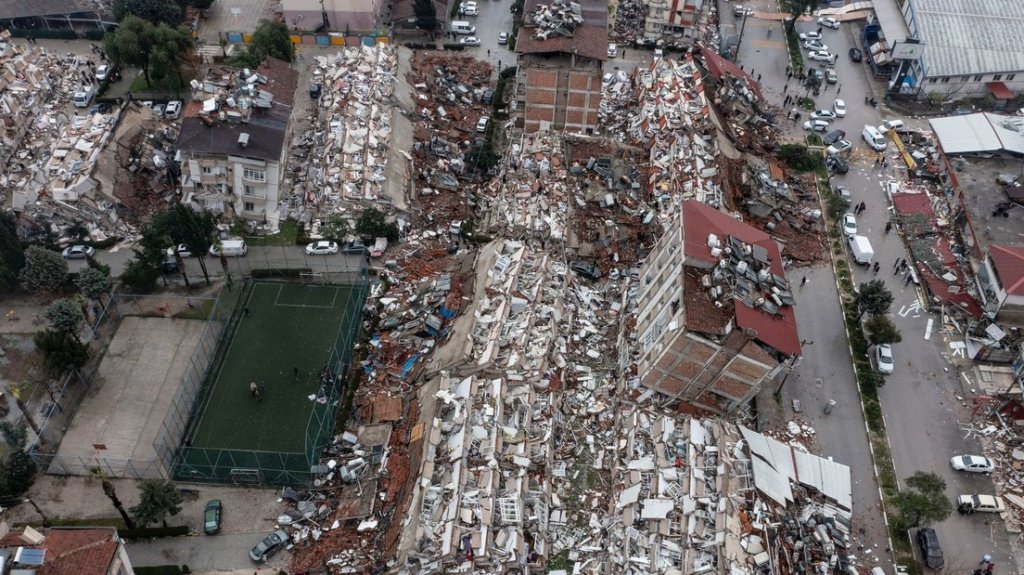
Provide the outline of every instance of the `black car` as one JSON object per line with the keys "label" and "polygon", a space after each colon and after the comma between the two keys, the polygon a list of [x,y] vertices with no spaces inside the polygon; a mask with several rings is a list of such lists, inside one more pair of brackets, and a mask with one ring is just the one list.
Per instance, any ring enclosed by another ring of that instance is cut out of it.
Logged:
{"label": "black car", "polygon": [[848,163],[842,158],[836,155],[829,155],[826,159],[826,166],[830,173],[844,174],[848,173],[849,169]]}
{"label": "black car", "polygon": [[853,62],[861,62],[863,57],[862,51],[857,48],[851,48],[849,51],[849,56]]}
{"label": "black car", "polygon": [[846,134],[843,130],[836,129],[828,132],[823,138],[823,142],[826,146],[834,143],[844,138]]}
{"label": "black car", "polygon": [[596,265],[582,261],[573,261],[570,266],[573,271],[586,277],[593,280],[597,280],[601,278],[601,271]]}
{"label": "black car", "polygon": [[341,247],[341,253],[351,255],[359,255],[368,254],[369,250],[362,240],[355,240]]}
{"label": "black car", "polygon": [[917,535],[918,543],[924,560],[928,568],[938,570],[944,568],[944,556],[935,531],[931,528],[923,528],[918,530]]}

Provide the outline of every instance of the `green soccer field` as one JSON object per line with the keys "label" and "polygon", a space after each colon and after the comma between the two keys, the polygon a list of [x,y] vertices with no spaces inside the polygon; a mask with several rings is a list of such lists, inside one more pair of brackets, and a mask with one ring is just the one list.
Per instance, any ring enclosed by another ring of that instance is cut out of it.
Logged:
{"label": "green soccer field", "polygon": [[[342,286],[256,283],[242,306],[244,310],[221,363],[212,375],[212,388],[208,390],[189,439],[191,447],[288,453],[304,453],[307,424],[315,405],[312,399],[320,389],[320,375],[342,334],[350,334],[346,341],[353,341],[359,324],[362,302],[349,301],[354,297],[362,299],[358,289]],[[252,381],[264,390],[258,401],[250,391]]]}

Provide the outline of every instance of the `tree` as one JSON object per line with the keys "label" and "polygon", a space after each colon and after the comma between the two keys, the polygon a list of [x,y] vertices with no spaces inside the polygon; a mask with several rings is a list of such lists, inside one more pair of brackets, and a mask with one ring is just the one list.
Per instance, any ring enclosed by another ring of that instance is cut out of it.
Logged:
{"label": "tree", "polygon": [[26,382],[7,384],[7,390],[15,400],[16,404],[26,421],[37,436],[41,437],[41,431],[34,419],[31,412],[26,403],[26,399],[29,397],[30,389]]}
{"label": "tree", "polygon": [[131,513],[141,525],[146,526],[156,522],[161,522],[163,526],[167,528],[167,518],[181,512],[182,496],[175,486],[169,481],[162,479],[146,479],[139,482],[140,500],[138,504],[130,509]]}
{"label": "tree", "polygon": [[386,220],[386,215],[381,211],[375,208],[367,208],[362,212],[357,220],[355,231],[358,236],[362,238],[370,239],[378,237],[386,237],[391,242],[395,242],[398,240],[399,232],[397,224],[393,222],[389,224]]}
{"label": "tree", "polygon": [[348,219],[341,215],[331,215],[328,219],[326,224],[322,232],[323,236],[327,239],[340,242],[344,241],[350,232],[351,228]]}
{"label": "tree", "polygon": [[79,273],[77,280],[77,284],[82,292],[87,298],[98,301],[101,295],[105,293],[109,293],[112,287],[112,282],[108,273],[105,273],[101,270],[93,268],[88,268]]}
{"label": "tree", "polygon": [[858,321],[866,312],[875,315],[885,315],[889,310],[894,298],[882,280],[874,280],[860,284],[857,300],[859,310]]}
{"label": "tree", "polygon": [[0,492],[8,496],[19,496],[27,492],[33,481],[37,471],[35,464],[26,449],[27,445],[27,432],[24,426],[15,427],[3,420],[0,424],[0,433],[11,450],[0,462]]}
{"label": "tree", "polygon": [[895,344],[902,341],[902,336],[899,330],[887,315],[874,315],[865,322],[865,327],[868,332],[868,340],[873,345]]}
{"label": "tree", "polygon": [[180,69],[193,45],[193,39],[186,29],[179,27],[172,27],[166,24],[159,24],[153,31],[153,37],[154,46],[149,58],[149,66],[154,79],[158,85],[169,86],[184,86],[184,81]]}
{"label": "tree", "polygon": [[56,293],[63,284],[67,276],[68,264],[61,254],[36,246],[30,246],[25,252],[25,263],[20,274],[20,280],[23,287],[27,290],[35,292]]}
{"label": "tree", "polygon": [[146,259],[136,252],[136,257],[129,261],[121,275],[121,283],[130,290],[136,293],[148,293],[154,289],[161,273],[161,269],[160,264],[156,264]]}
{"label": "tree", "polygon": [[433,32],[437,27],[437,15],[436,8],[432,0],[414,0],[413,7],[414,13],[416,17],[416,26],[421,29],[426,30],[431,32],[433,38]]}
{"label": "tree", "polygon": [[52,302],[43,315],[50,321],[52,328],[58,331],[69,334],[78,339],[77,334],[85,320],[85,318],[79,303],[70,299],[63,298]]}
{"label": "tree", "polygon": [[181,23],[183,15],[181,7],[174,3],[166,0],[115,0],[113,8],[115,18],[120,22],[130,17],[137,17],[145,20],[155,25],[163,23],[175,26]]}
{"label": "tree", "polygon": [[119,512],[125,524],[125,527],[129,529],[134,529],[135,527],[134,523],[130,517],[126,512],[116,493],[116,489],[112,483],[104,479],[101,484],[105,494],[111,501],[116,510]]}
{"label": "tree", "polygon": [[47,329],[36,334],[34,339],[37,350],[43,354],[44,365],[51,375],[58,376],[71,369],[80,368],[86,364],[89,358],[87,346],[69,333],[53,329]]}
{"label": "tree", "polygon": [[906,487],[898,493],[894,499],[894,503],[899,511],[899,520],[903,529],[910,529],[944,520],[951,514],[952,505],[945,494],[946,485],[944,480],[934,472],[917,471],[905,481]]}
{"label": "tree", "polygon": [[177,72],[177,67],[187,54],[192,45],[191,34],[184,28],[175,28],[165,23],[156,26],[151,22],[135,16],[126,16],[117,30],[104,36],[104,48],[110,59],[117,65],[141,68],[148,85],[153,86],[153,76],[164,82],[171,77],[180,77]]}
{"label": "tree", "polygon": [[17,222],[13,214],[6,212],[0,212],[0,291],[9,291],[15,289],[18,284],[18,277],[25,263],[24,251],[17,234]]}
{"label": "tree", "polygon": [[261,20],[255,30],[247,50],[250,65],[254,67],[259,65],[266,57],[273,57],[288,62],[292,62],[295,55],[295,48],[291,41],[287,26],[284,22],[265,20]]}
{"label": "tree", "polygon": [[177,204],[172,211],[173,217],[170,223],[171,229],[171,236],[176,242],[185,244],[198,260],[207,284],[211,284],[205,260],[208,251],[215,241],[217,232],[217,223],[215,218],[210,212],[204,211],[198,212],[189,206],[182,204]]}

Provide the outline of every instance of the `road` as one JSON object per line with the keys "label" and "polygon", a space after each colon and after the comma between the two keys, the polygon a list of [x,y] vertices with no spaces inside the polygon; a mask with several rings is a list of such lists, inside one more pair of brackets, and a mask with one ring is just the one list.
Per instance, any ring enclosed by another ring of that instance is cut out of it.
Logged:
{"label": "road", "polygon": [[[501,32],[512,33],[513,16],[510,11],[510,3],[490,0],[479,0],[478,5],[478,16],[468,16],[462,15],[449,19],[467,21],[476,27],[476,37],[480,38],[482,44],[477,47],[467,47],[464,53],[491,63],[497,72],[499,67],[506,67],[515,65],[516,58],[511,45],[498,45],[498,37]],[[458,41],[448,38],[446,42]],[[466,38],[459,34],[458,39]]]}
{"label": "road", "polygon": [[[227,571],[245,569],[254,569],[255,563],[249,559],[247,552],[269,533],[255,532],[251,533],[228,533],[212,536],[197,535],[191,536],[129,541],[126,545],[133,566],[188,565],[192,572],[215,571]],[[285,567],[290,555],[289,551],[281,551],[269,560],[266,565],[281,568]]]}
{"label": "road", "polygon": [[[981,452],[978,440],[966,437],[961,428],[970,413],[958,398],[966,395],[955,367],[945,358],[940,316],[921,309],[919,294],[914,284],[906,285],[903,278],[892,273],[895,260],[910,257],[899,235],[884,232],[890,211],[882,183],[894,177],[891,167],[897,160],[890,144],[887,167],[875,166],[876,155],[859,137],[863,126],[900,116],[865,104],[865,97],[880,98],[886,86],[873,78],[865,64],[852,62],[847,55],[849,48],[857,45],[863,21],[842,24],[839,30],[823,29],[823,41],[838,57],[835,66],[840,81],[815,97],[818,109],[829,109],[838,94],[847,104],[847,116],[832,125],[844,130],[854,146],[850,158],[850,173],[833,178],[833,184],[850,188],[854,204],[864,201],[867,209],[858,217],[859,232],[870,239],[881,268],[878,275],[856,266],[853,277],[857,283],[883,278],[895,297],[891,316],[904,337],[894,348],[896,369],[880,392],[897,474],[901,482],[918,470],[935,471],[947,482],[947,495],[951,500],[961,493],[993,493],[994,489],[990,478],[954,472],[947,463],[952,455]],[[785,406],[795,397],[807,406],[804,413],[817,430],[823,453],[853,467],[855,515],[874,533],[881,518],[871,512],[878,504],[863,425],[857,401],[832,270],[823,266],[807,271],[809,283],[797,293],[797,316],[802,339],[815,341],[804,348],[804,358],[782,392]],[[984,553],[991,553],[997,565],[1014,565],[1004,524],[996,517],[954,515],[935,526],[947,558],[947,571],[969,572]],[[781,107],[784,93],[802,95],[795,80],[787,82],[786,67],[788,59],[781,22],[748,16],[740,51],[739,63],[758,77],[769,100]],[[839,404],[825,426],[820,406],[831,397]],[[729,4],[724,4],[723,24],[742,28],[742,18],[734,18]],[[765,1],[748,4],[757,12],[778,12],[777,8]],[[800,33],[818,29],[813,21],[797,22]],[[804,135],[797,125],[787,125],[788,136],[798,138]],[[934,323],[929,339],[924,339],[929,319]],[[834,310],[828,315],[816,313],[824,308]]]}

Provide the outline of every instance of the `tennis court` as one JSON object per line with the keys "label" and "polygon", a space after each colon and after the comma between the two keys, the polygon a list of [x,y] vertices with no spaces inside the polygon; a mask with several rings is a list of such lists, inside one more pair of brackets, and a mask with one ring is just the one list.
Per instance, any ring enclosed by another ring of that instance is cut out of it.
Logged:
{"label": "tennis court", "polygon": [[[202,398],[191,433],[186,440],[185,464],[209,464],[208,450],[234,450],[308,456],[307,427],[314,410],[337,412],[337,405],[328,405],[341,365],[348,359],[358,326],[365,292],[358,287],[257,282],[245,300],[234,332],[226,342],[227,350],[209,378],[212,382]],[[306,457],[295,458],[296,466],[307,466]],[[225,463],[219,465],[247,467],[243,462]],[[250,390],[254,384],[260,389],[259,398]]]}

